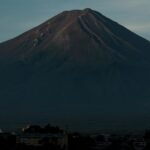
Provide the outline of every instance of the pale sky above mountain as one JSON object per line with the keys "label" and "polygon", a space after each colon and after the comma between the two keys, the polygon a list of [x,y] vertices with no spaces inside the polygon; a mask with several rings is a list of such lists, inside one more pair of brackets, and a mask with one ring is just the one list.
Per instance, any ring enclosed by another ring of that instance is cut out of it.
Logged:
{"label": "pale sky above mountain", "polygon": [[0,0],[0,42],[7,40],[16,36],[36,26],[50,18],[55,15],[65,10],[91,8],[100,12],[109,18],[110,18],[114,20],[140,35],[150,40],[150,18],[149,20],[150,12],[150,0]]}

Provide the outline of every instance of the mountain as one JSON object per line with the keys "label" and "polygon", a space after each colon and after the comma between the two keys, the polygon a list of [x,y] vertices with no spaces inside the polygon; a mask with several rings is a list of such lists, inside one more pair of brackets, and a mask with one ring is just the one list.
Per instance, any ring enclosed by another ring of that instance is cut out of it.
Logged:
{"label": "mountain", "polygon": [[10,126],[27,122],[58,122],[62,124],[68,124],[73,127],[84,128],[94,128],[98,129],[107,128],[129,128],[146,128],[150,123],[149,119],[150,115],[150,101],[150,42],[130,31],[124,27],[104,16],[98,12],[90,9],[66,11],[61,13],[40,25],[30,30],[15,38],[0,44],[0,99],[1,103],[0,108],[0,121],[2,126],[8,124]]}

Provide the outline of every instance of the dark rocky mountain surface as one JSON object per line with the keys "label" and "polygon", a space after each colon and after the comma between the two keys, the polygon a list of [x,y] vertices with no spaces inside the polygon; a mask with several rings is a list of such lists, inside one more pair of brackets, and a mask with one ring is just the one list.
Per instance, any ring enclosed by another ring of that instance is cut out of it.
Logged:
{"label": "dark rocky mountain surface", "polygon": [[50,121],[73,125],[95,128],[100,127],[116,128],[116,126],[122,128],[126,126],[141,127],[147,127],[150,123],[150,61],[150,42],[130,31],[124,27],[93,10],[89,9],[80,10],[65,11],[42,24],[30,30],[15,38],[0,44],[0,106],[0,123],[13,125],[13,124],[29,122],[45,122]]}

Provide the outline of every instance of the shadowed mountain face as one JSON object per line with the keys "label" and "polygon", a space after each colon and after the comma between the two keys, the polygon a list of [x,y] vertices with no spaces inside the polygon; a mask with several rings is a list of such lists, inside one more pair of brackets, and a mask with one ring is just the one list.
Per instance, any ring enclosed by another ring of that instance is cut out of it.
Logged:
{"label": "shadowed mountain face", "polygon": [[91,128],[115,128],[117,127],[124,128],[125,126],[137,128],[142,127],[148,127],[150,112],[149,108],[150,104],[150,42],[133,33],[122,26],[99,13],[90,9],[81,10],[66,11],[58,15],[29,31],[13,39],[0,44],[0,103],[0,115],[2,126],[7,124],[14,125],[18,123],[31,122],[58,122],[64,124],[68,124],[73,127],[76,123],[78,128],[85,127],[86,129]]}

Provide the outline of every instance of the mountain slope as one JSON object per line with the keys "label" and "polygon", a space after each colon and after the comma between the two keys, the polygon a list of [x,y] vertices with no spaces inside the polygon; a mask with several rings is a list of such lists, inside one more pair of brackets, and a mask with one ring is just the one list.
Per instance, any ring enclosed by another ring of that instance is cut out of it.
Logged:
{"label": "mountain slope", "polygon": [[0,53],[2,58],[9,57],[21,60],[32,58],[39,53],[47,53],[51,54],[53,49],[59,49],[58,55],[69,55],[68,57],[73,61],[79,62],[84,60],[86,64],[88,61],[95,62],[95,57],[97,56],[98,61],[110,62],[115,61],[138,61],[147,58],[147,53],[149,56],[149,51],[150,43],[144,39],[138,36],[131,32],[97,12],[90,9],[86,9],[82,11],[78,10],[72,11],[66,11],[58,15],[35,28],[12,40],[6,42],[0,45]]}
{"label": "mountain slope", "polygon": [[[15,124],[30,121],[47,122],[48,120],[56,122],[62,120],[64,124],[77,122],[84,126],[86,121],[92,127],[99,126],[100,122],[104,122],[103,127],[107,126],[111,128],[113,123],[122,124],[122,120],[129,121],[130,126],[133,118],[141,117],[141,126],[145,127],[149,124],[148,120],[142,120],[143,117],[149,117],[150,111],[149,112],[150,84],[150,58],[150,42],[137,35],[115,22],[107,18],[101,14],[91,9],[80,10],[66,11],[56,16],[42,24],[32,29],[13,39],[0,44],[0,68],[1,72],[0,77],[0,98],[1,102],[0,111],[1,122],[6,124],[8,122]],[[91,123],[94,119],[97,125]]]}

